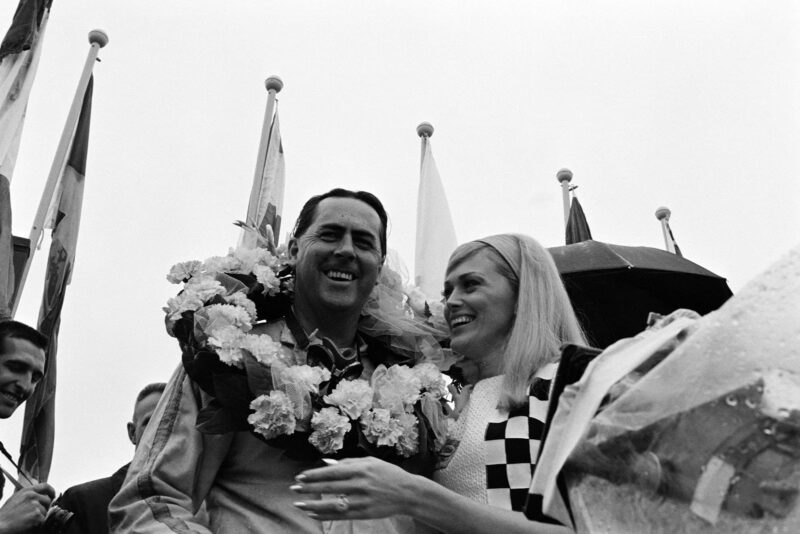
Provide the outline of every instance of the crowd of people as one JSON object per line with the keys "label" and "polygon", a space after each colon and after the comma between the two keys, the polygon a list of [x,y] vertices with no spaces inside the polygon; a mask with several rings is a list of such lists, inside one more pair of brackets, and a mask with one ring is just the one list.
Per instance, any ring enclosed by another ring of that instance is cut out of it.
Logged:
{"label": "crowd of people", "polygon": [[[195,369],[180,364],[167,384],[148,385],[137,397],[128,433],[136,451],[133,460],[110,477],[71,488],[55,501],[53,487],[41,483],[18,491],[0,509],[0,533],[37,532],[52,504],[72,514],[64,532],[166,533],[381,532],[402,534],[414,532],[564,532],[570,530],[541,514],[541,499],[530,490],[550,400],[550,389],[563,343],[586,343],[554,263],[546,249],[527,235],[501,234],[463,244],[450,255],[444,287],[444,318],[449,329],[449,342],[467,384],[459,391],[453,388],[453,403],[441,402],[435,417],[448,418],[446,444],[430,455],[423,445],[414,469],[385,458],[295,454],[293,448],[244,428],[210,434],[199,428],[222,399],[215,398],[213,385],[198,382]],[[253,330],[280,341],[279,358],[304,362],[310,359],[309,338],[327,339],[350,374],[368,381],[395,361],[409,361],[363,331],[365,305],[380,280],[387,249],[387,215],[379,199],[370,193],[336,189],[311,198],[303,207],[287,247],[293,266],[293,301],[281,313],[258,322]],[[34,330],[12,321],[0,325],[0,417],[8,418],[29,395],[46,371],[45,340]],[[408,434],[423,444],[424,432]]]}

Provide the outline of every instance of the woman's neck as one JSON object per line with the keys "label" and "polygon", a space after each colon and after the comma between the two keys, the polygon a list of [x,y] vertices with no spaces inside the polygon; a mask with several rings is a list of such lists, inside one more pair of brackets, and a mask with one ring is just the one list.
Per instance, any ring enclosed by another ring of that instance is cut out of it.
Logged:
{"label": "woman's neck", "polygon": [[499,375],[503,373],[504,351],[502,350],[496,350],[484,353],[481,357],[473,360],[475,361],[478,369],[478,379],[481,380]]}

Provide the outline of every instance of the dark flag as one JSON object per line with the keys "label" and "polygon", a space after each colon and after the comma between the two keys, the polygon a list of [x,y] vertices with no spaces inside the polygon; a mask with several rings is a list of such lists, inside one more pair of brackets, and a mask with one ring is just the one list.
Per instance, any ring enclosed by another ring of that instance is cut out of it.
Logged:
{"label": "dark flag", "polygon": [[571,203],[567,226],[566,227],[565,237],[566,245],[574,244],[592,239],[590,229],[583,210],[577,198],[573,197]]}
{"label": "dark flag", "polygon": [[45,481],[49,474],[53,451],[57,340],[66,287],[70,281],[74,265],[83,196],[91,110],[93,79],[90,78],[83,100],[82,106],[68,158],[60,179],[53,205],[52,234],[43,296],[37,328],[50,339],[47,351],[48,368],[45,377],[26,404],[21,450],[20,465],[23,471],[39,481]]}
{"label": "dark flag", "polygon": [[666,227],[671,243],[674,248],[674,253],[679,256],[683,257],[680,249],[675,239],[668,221],[668,219],[665,223]]}
{"label": "dark flag", "polygon": [[14,295],[16,290],[14,264],[14,254],[10,194],[10,186],[20,142],[28,100],[41,50],[41,40],[52,0],[21,0],[18,5],[12,23],[0,45],[0,320],[10,318],[13,314]]}

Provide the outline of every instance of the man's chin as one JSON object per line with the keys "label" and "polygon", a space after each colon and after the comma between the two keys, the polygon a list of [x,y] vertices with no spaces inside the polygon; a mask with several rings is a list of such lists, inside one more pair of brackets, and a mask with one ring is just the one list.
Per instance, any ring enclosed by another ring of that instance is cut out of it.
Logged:
{"label": "man's chin", "polygon": [[0,419],[5,419],[11,417],[19,405],[11,405],[4,402],[0,407]]}

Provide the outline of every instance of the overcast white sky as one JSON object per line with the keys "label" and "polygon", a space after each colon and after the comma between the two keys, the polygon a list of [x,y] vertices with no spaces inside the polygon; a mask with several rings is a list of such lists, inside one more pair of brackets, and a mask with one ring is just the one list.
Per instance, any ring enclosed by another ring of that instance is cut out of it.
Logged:
{"label": "overcast white sky", "polygon": [[[459,242],[509,230],[531,234],[548,247],[563,244],[561,193],[555,175],[560,167],[570,168],[595,239],[619,244],[664,247],[654,210],[662,204],[672,208],[672,229],[686,257],[727,278],[734,292],[800,240],[800,78],[800,6],[791,1],[535,2],[414,1],[270,2],[54,0],[11,191],[15,234],[27,236],[88,48],[87,32],[99,26],[111,37],[97,64],[84,208],[75,274],[67,293],[60,338],[56,446],[51,482],[58,489],[110,474],[133,455],[125,431],[137,391],[148,382],[167,380],[180,358],[176,341],[165,334],[161,306],[177,290],[164,279],[171,264],[225,253],[239,235],[232,222],[245,216],[266,100],[263,79],[275,73],[285,81],[279,106],[286,161],[285,226],[289,228],[305,198],[337,186],[373,191],[384,201],[391,217],[390,244],[412,266],[420,149],[415,127],[423,120],[434,124],[433,151],[449,198]],[[42,290],[48,235],[31,271],[17,318],[35,324]],[[0,425],[2,440],[15,451],[22,412]],[[0,32],[9,26],[17,2],[0,3]]]}

